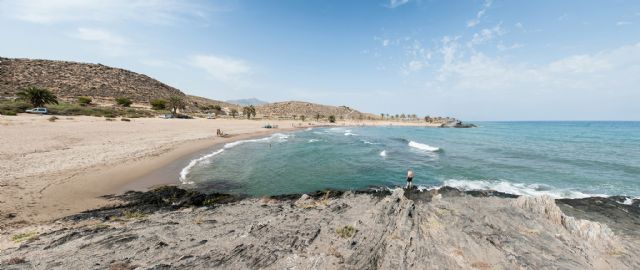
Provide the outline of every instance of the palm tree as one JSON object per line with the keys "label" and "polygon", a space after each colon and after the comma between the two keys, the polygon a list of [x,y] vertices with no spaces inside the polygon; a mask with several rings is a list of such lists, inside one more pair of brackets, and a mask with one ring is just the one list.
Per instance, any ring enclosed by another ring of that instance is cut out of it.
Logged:
{"label": "palm tree", "polygon": [[380,113],[381,119],[384,119],[384,115],[386,115],[384,113]]}
{"label": "palm tree", "polygon": [[318,113],[316,113],[315,117],[317,122],[318,120],[319,122],[319,120],[322,116]]}
{"label": "palm tree", "polygon": [[48,90],[35,87],[30,87],[18,93],[17,92],[18,98],[29,102],[35,107],[41,107],[47,104],[58,104],[57,97]]}
{"label": "palm tree", "polygon": [[170,107],[173,115],[176,115],[178,109],[185,109],[186,105],[182,97],[178,96],[171,96],[168,100],[169,109]]}
{"label": "palm tree", "polygon": [[250,119],[252,115],[255,117],[256,113],[255,107],[252,105],[248,106],[243,107],[243,114],[247,116],[247,119]]}
{"label": "palm tree", "polygon": [[235,118],[238,114],[238,110],[234,108],[232,108],[230,112],[233,118]]}

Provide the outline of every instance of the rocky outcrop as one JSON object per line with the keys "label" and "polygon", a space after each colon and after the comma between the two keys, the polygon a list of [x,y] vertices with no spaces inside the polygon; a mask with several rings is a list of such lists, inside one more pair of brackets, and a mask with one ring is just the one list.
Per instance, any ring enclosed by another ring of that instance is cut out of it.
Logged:
{"label": "rocky outcrop", "polygon": [[138,103],[147,103],[151,100],[159,98],[167,98],[174,95],[182,96],[186,95],[179,90],[156,80],[145,75],[122,69],[109,67],[101,64],[77,63],[78,62],[43,60],[19,59],[0,58],[0,96],[14,96],[16,92],[28,87],[39,87],[48,89],[60,97],[64,98],[68,97],[87,96],[100,100],[101,99],[109,100],[118,97],[127,97]]}
{"label": "rocky outcrop", "polygon": [[[395,189],[391,192],[322,192],[306,195],[242,199],[214,196],[205,199],[198,193],[167,189],[148,195],[144,193],[130,193],[122,214],[100,215],[103,210],[59,222],[16,247],[1,252],[0,259],[2,269],[103,269],[116,266],[142,269],[488,269],[640,269],[639,238],[615,234],[602,225],[592,234],[581,233],[597,227],[596,222],[577,220],[565,215],[550,198],[516,198],[484,197],[491,194],[483,192],[470,196],[464,192],[448,189],[425,191]],[[606,246],[599,241],[608,241]]]}

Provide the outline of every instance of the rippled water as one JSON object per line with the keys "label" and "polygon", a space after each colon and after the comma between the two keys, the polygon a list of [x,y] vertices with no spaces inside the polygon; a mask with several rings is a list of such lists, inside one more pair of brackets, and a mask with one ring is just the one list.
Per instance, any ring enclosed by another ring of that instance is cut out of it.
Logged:
{"label": "rippled water", "polygon": [[466,129],[448,129],[405,127],[357,127],[323,128],[274,135],[266,138],[229,144],[209,155],[193,161],[182,173],[181,181],[201,190],[256,195],[267,195],[309,192],[328,188],[343,189],[358,189],[373,186],[404,186],[407,168],[415,171],[414,184],[429,187],[446,185],[467,189],[491,189],[516,194],[548,194],[555,197],[583,197],[593,195],[619,195],[640,196],[640,122],[480,122],[478,128]]}

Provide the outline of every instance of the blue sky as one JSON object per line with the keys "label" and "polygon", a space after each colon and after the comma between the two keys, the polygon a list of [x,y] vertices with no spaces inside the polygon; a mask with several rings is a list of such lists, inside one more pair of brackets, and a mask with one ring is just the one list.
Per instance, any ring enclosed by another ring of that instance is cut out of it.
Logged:
{"label": "blue sky", "polygon": [[269,101],[301,100],[334,105],[346,105],[372,113],[415,113],[421,115],[446,115],[468,120],[640,120],[640,1],[551,1],[459,0],[285,1],[139,1],[36,0],[18,1],[0,0],[0,56],[49,59],[99,63],[143,73],[191,94],[222,100],[253,97]]}

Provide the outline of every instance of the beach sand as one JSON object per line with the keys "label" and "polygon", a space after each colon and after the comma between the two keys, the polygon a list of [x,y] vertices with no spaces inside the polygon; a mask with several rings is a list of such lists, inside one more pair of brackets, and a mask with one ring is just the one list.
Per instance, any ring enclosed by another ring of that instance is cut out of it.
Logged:
{"label": "beach sand", "polygon": [[[126,122],[120,120],[108,121],[100,117],[78,116],[70,117],[60,116],[56,122],[48,121],[49,116],[31,115],[14,116],[0,116],[0,230],[7,225],[15,226],[52,220],[85,210],[103,206],[109,202],[99,197],[108,194],[120,193],[130,189],[142,190],[156,185],[177,183],[179,167],[191,158],[227,142],[256,137],[266,136],[271,133],[289,131],[301,126],[305,127],[328,124],[285,120],[207,119],[193,119],[189,120],[175,119],[139,118]],[[357,121],[349,122],[339,121],[336,125],[408,125],[427,126],[423,123],[376,121]],[[232,136],[227,138],[215,137],[217,128]],[[277,124],[279,129],[262,129],[266,123]]]}

